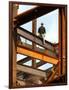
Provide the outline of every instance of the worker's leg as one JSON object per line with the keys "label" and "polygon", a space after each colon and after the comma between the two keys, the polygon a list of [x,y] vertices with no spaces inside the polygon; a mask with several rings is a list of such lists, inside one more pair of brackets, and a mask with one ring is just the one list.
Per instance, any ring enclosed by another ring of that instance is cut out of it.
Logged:
{"label": "worker's leg", "polygon": [[42,34],[43,42],[44,45],[45,43],[45,34]]}
{"label": "worker's leg", "polygon": [[45,44],[45,38],[44,40],[45,36],[44,34],[39,34],[39,37],[43,39],[43,44]]}
{"label": "worker's leg", "polygon": [[43,38],[41,33],[40,35],[39,33],[39,37],[42,38]]}

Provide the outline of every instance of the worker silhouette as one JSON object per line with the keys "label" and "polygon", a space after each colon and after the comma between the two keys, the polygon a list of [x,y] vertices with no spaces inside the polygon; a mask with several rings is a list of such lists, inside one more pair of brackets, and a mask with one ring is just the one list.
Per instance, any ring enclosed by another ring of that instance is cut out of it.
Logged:
{"label": "worker silhouette", "polygon": [[43,44],[45,44],[45,37],[46,31],[44,25],[43,27],[43,23],[41,23],[41,25],[38,30],[39,36],[40,37],[43,39]]}

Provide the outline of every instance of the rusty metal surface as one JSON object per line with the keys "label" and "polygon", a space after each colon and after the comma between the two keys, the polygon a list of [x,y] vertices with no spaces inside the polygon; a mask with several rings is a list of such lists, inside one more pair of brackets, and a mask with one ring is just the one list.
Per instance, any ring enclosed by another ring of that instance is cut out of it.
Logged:
{"label": "rusty metal surface", "polygon": [[22,64],[30,60],[32,58],[28,56],[28,57],[25,58],[18,61],[17,62],[18,64]]}
{"label": "rusty metal surface", "polygon": [[[16,21],[15,23],[17,27],[18,26],[24,24],[28,22],[41,16],[45,14],[47,14],[52,11],[58,8],[50,7],[47,8],[47,5],[46,7],[44,6],[38,6],[32,9],[27,11],[28,12],[22,13],[19,15],[18,15],[15,17]],[[48,8],[49,8],[49,9],[48,10]]]}
{"label": "rusty metal surface", "polygon": [[37,47],[34,48],[36,49],[32,49],[32,45],[24,43],[22,44],[18,43],[20,44],[17,44],[17,46],[25,47],[32,50],[36,51],[45,55],[47,55],[54,58],[58,58],[56,55],[56,53],[51,51],[47,50]]}
{"label": "rusty metal surface", "polygon": [[17,65],[17,70],[25,72],[31,74],[39,76],[46,77],[46,72],[45,72],[41,70],[36,69],[23,65],[21,65],[17,64],[16,67]]}
{"label": "rusty metal surface", "polygon": [[45,44],[42,43],[42,38],[41,38],[30,32],[23,28],[19,27],[17,30],[17,34],[18,34],[27,39],[43,47],[52,51],[54,51],[54,47],[53,44],[45,40]]}

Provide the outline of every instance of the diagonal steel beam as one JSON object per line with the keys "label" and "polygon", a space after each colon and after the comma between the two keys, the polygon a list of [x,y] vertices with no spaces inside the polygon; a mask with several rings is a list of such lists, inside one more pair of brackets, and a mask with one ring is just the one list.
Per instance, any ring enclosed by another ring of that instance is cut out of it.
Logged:
{"label": "diagonal steel beam", "polygon": [[46,83],[48,83],[53,80],[56,73],[58,69],[58,66],[56,66],[55,70],[52,70],[52,74],[51,75],[48,79]]}
{"label": "diagonal steel beam", "polygon": [[43,44],[42,40],[43,39],[30,32],[23,28],[19,27],[18,29],[17,27],[17,34],[33,42],[45,48],[46,49],[53,51],[54,51],[54,47],[53,44],[45,40],[45,44]]}
{"label": "diagonal steel beam", "polygon": [[[47,14],[52,11],[56,9],[57,9],[57,8],[45,6],[38,6],[32,9],[27,11],[20,14],[15,17],[16,21],[15,24],[18,26],[24,24],[28,22],[41,16],[45,14]],[[48,10],[48,8],[49,8],[49,9]]]}

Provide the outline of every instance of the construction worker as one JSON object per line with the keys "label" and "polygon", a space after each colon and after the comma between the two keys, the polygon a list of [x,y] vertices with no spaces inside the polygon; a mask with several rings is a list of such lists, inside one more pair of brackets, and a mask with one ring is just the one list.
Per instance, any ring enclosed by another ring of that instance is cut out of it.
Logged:
{"label": "construction worker", "polygon": [[45,38],[44,40],[46,32],[44,25],[43,27],[43,23],[41,23],[41,25],[38,30],[39,36],[40,37],[43,39],[43,44],[45,44]]}

